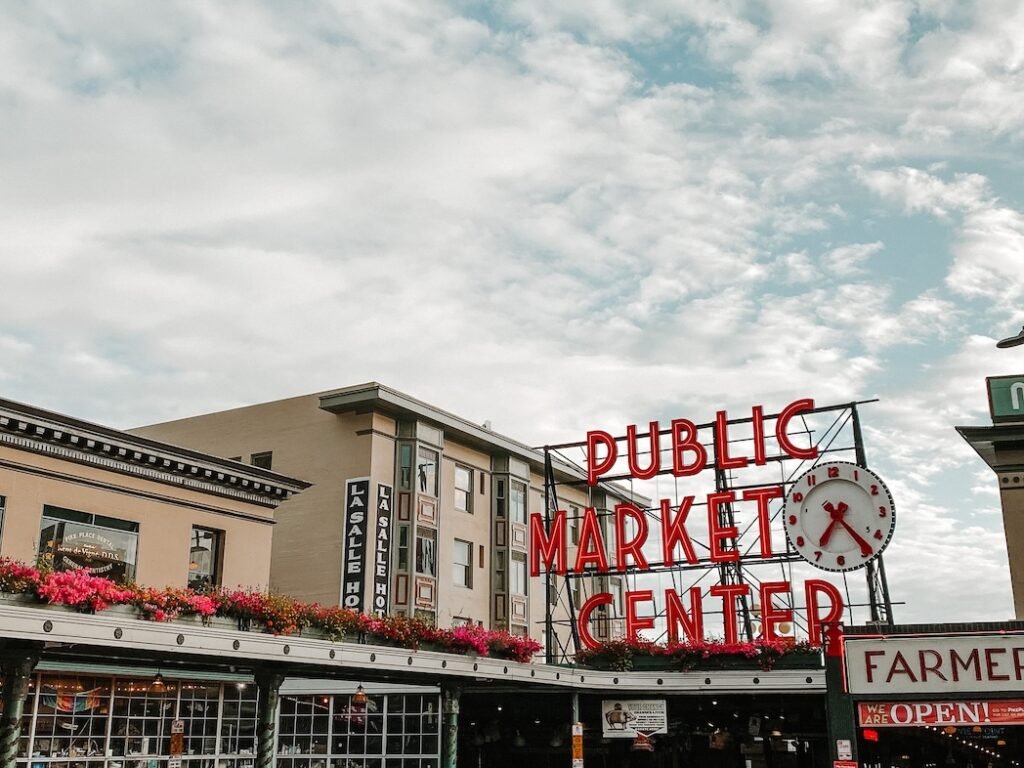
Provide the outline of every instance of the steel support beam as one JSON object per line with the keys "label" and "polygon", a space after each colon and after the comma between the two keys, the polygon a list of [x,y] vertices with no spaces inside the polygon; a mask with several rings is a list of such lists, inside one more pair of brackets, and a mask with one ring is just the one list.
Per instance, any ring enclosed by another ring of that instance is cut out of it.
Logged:
{"label": "steel support beam", "polygon": [[276,669],[260,668],[254,674],[259,694],[257,718],[257,745],[256,768],[272,768],[276,765],[275,746],[280,687],[285,678],[284,673]]}
{"label": "steel support beam", "polygon": [[28,694],[31,675],[40,658],[40,649],[35,645],[7,648],[0,659],[0,672],[3,676],[3,711],[0,717],[0,768],[15,768],[17,753],[25,702]]}
{"label": "steel support beam", "polygon": [[461,691],[461,686],[442,685],[442,694],[443,731],[442,736],[442,768],[457,768],[458,738],[458,725]]}

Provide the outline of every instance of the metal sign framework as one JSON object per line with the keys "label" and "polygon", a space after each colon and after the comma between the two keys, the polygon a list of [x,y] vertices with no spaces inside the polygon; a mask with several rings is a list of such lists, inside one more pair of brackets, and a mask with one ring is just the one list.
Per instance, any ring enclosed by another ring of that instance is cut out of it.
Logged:
{"label": "metal sign framework", "polygon": [[[569,663],[580,645],[574,593],[583,594],[589,580],[617,576],[635,584],[638,576],[654,574],[668,576],[675,587],[688,573],[697,575],[690,587],[699,586],[710,573],[718,574],[718,584],[750,584],[756,589],[760,581],[751,570],[749,554],[754,546],[748,534],[755,523],[751,522],[741,529],[735,543],[741,554],[740,560],[720,563],[703,560],[697,563],[668,564],[652,561],[642,573],[633,567],[580,573],[570,571],[560,578],[550,571],[546,571],[545,634],[547,641],[547,664]],[[815,408],[804,412],[802,434],[819,450],[816,460],[797,460],[780,452],[765,457],[767,464],[778,466],[779,478],[774,484],[782,486],[784,493],[803,472],[824,461],[851,454],[856,464],[867,468],[858,406],[878,401],[866,400]],[[550,532],[553,512],[560,509],[559,488],[567,486],[586,487],[583,480],[557,480],[554,466],[572,466],[582,471],[586,458],[586,441],[545,446],[545,525]],[[867,603],[854,604],[847,600],[846,609],[868,607],[871,624],[880,627],[893,627],[893,614],[883,560],[880,556],[866,565]],[[717,492],[742,491],[756,486],[739,484],[736,473],[719,469],[713,443],[704,443],[709,455],[704,470],[713,471]],[[757,617],[748,597],[743,596],[738,606],[740,635],[747,640],[755,639]],[[785,575],[791,564],[802,560],[787,539],[785,550],[757,560],[758,567],[776,565]],[[733,505],[725,503],[719,507],[718,521],[721,526],[735,526],[737,522]],[[820,415],[831,421],[817,430],[808,425],[806,417]],[[602,477],[601,484],[634,480],[628,473]],[[608,628],[612,621],[601,606],[595,614],[605,626],[604,636],[611,637]],[[641,507],[653,523],[660,524],[657,507]],[[783,507],[780,502],[770,515],[773,523],[780,521]],[[728,426],[750,424],[752,418],[728,419]],[[613,513],[608,509],[596,509],[599,518],[610,518]],[[696,425],[700,431],[713,429],[714,422]],[[672,475],[672,469],[662,469],[656,476]],[[844,585],[849,596],[848,574],[843,574]],[[567,626],[568,633],[555,631],[556,626]],[[764,416],[766,421],[777,418],[779,413]],[[799,611],[790,598],[789,608]],[[667,436],[671,430],[660,430],[660,435]],[[619,485],[616,492],[621,495],[623,488]],[[660,611],[655,618],[665,618]]]}

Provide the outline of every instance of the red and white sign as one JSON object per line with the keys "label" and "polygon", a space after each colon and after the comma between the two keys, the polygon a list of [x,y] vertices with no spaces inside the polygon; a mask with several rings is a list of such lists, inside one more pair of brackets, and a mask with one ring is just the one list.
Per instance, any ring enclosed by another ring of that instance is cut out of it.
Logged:
{"label": "red and white sign", "polygon": [[973,701],[890,702],[858,702],[858,721],[860,726],[883,727],[918,726],[968,726],[993,724],[998,725],[1024,725],[1024,700],[1019,699],[1007,700]]}
{"label": "red and white sign", "polygon": [[[766,445],[773,433],[780,456],[803,461],[818,458],[818,446],[797,444],[790,436],[790,423],[815,407],[812,398],[792,401],[778,415],[766,416],[761,405],[751,407],[750,419],[729,420],[727,412],[719,410],[713,423],[704,426],[712,431],[711,451],[701,442],[698,425],[687,419],[674,419],[664,435],[657,422],[649,422],[646,434],[635,425],[627,425],[624,439],[596,429],[588,432],[586,444],[587,482],[592,486],[614,470],[620,458],[626,458],[631,478],[649,479],[664,471],[679,477],[693,476],[712,469],[727,471],[767,464]],[[842,619],[844,607],[841,592],[827,580],[807,579],[802,590],[787,581],[761,582],[756,594],[748,583],[718,583],[707,588],[695,587],[682,594],[670,588],[656,595],[653,590],[632,590],[624,595],[625,631],[630,637],[655,626],[655,615],[664,614],[668,640],[704,640],[704,612],[722,614],[725,643],[739,642],[738,601],[754,598],[762,607],[762,635],[767,640],[783,638],[782,625],[793,623],[794,594],[802,592],[809,640],[818,643],[822,626]],[[772,501],[783,499],[783,486],[746,487],[740,492],[719,489],[703,495],[685,495],[680,500],[660,499],[659,547],[662,566],[684,563],[715,568],[721,563],[770,559],[787,548],[781,536],[772,541]],[[569,560],[567,511],[555,510],[550,515],[530,514],[530,574],[537,577],[542,572],[558,574],[652,569],[647,557],[650,529],[648,511],[629,503],[619,503],[612,512],[612,531],[602,526],[596,507],[586,507],[580,520],[574,560]],[[724,522],[720,510],[742,505],[756,518],[759,548],[746,553],[738,544],[740,528]],[[599,645],[589,630],[590,614],[614,602],[613,594],[599,591],[577,607],[578,635],[584,648]],[[740,422],[749,423],[752,437],[747,455],[741,455],[729,433]],[[696,517],[702,517],[699,527],[706,525],[707,542],[695,542],[690,532],[698,527]],[[702,600],[706,595],[711,603],[706,612]]]}
{"label": "red and white sign", "polygon": [[854,694],[955,694],[997,692],[1020,692],[1024,687],[1024,634],[1001,634],[997,635],[958,635],[910,637],[864,638],[846,637],[845,654],[848,692]]}

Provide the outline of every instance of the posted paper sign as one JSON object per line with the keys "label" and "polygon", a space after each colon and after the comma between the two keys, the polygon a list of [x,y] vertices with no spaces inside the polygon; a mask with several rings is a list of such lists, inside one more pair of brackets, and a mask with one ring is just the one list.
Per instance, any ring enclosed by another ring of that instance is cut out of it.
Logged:
{"label": "posted paper sign", "polygon": [[603,737],[635,738],[639,732],[646,735],[667,733],[667,704],[665,699],[645,699],[639,700],[611,699],[602,701]]}

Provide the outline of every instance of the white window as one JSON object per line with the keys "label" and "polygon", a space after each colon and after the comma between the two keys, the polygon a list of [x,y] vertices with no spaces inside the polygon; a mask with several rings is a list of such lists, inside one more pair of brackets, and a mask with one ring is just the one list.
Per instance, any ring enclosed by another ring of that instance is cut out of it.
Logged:
{"label": "white window", "polygon": [[511,522],[526,525],[526,506],[527,486],[523,483],[513,481],[510,486],[510,497],[509,501],[510,505]]}
{"label": "white window", "polygon": [[580,513],[579,507],[570,505],[568,513],[568,524],[570,536],[570,544],[574,545],[578,545],[579,541]]}
{"label": "white window", "polygon": [[471,542],[462,541],[455,539],[454,544],[453,569],[453,580],[455,585],[468,588],[472,588],[472,560],[473,546]]}
{"label": "white window", "polygon": [[460,465],[456,465],[455,470],[455,509],[461,511],[468,512],[472,512],[472,502],[473,474],[471,469]]}
{"label": "white window", "polygon": [[511,592],[520,595],[527,595],[527,578],[526,555],[521,553],[512,553],[511,562]]}

